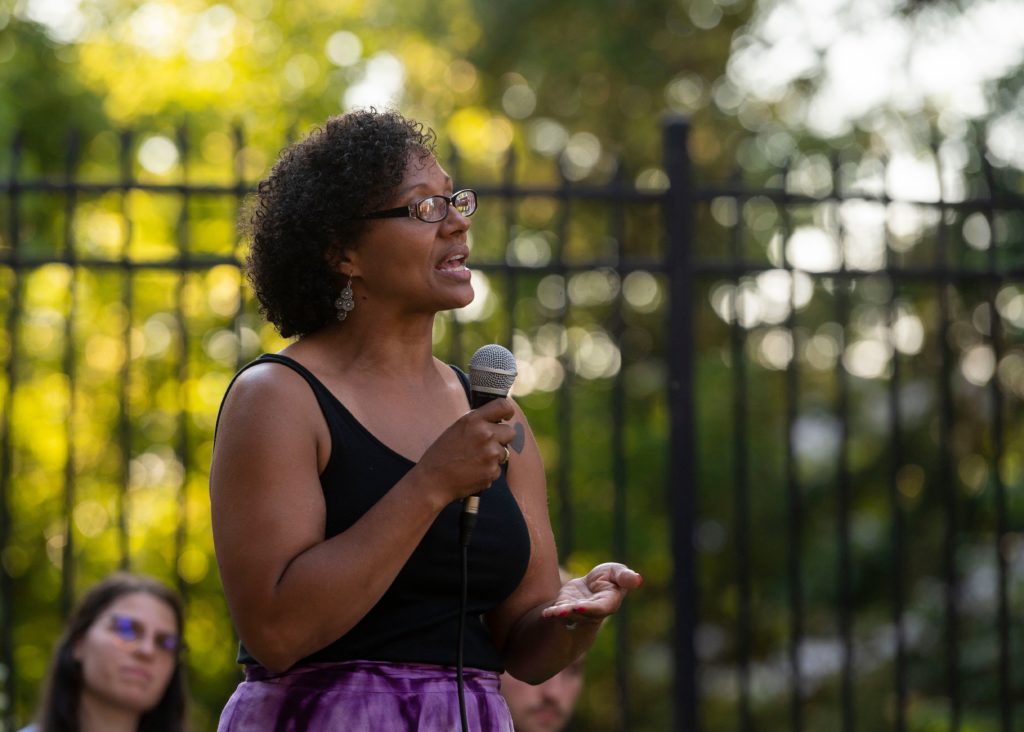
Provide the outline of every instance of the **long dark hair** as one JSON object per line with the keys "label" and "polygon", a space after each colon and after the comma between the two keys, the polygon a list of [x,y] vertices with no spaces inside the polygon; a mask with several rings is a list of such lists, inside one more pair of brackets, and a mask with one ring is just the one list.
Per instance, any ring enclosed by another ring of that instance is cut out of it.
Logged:
{"label": "long dark hair", "polygon": [[[151,577],[119,571],[109,576],[92,587],[81,600],[69,619],[64,632],[56,647],[38,717],[39,732],[79,732],[78,712],[83,682],[82,666],[73,656],[75,644],[85,635],[102,612],[121,596],[136,593],[147,593],[164,602],[173,610],[180,634],[184,631],[182,602],[177,592]],[[183,666],[179,657],[164,694],[156,706],[141,716],[138,728],[139,732],[183,732],[185,723],[186,689]]]}

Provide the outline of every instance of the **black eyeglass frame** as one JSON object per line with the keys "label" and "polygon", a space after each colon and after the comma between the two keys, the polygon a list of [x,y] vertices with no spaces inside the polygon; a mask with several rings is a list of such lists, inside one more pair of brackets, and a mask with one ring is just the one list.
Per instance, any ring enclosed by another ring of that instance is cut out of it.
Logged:
{"label": "black eyeglass frame", "polygon": [[[426,223],[437,223],[446,219],[449,213],[450,207],[459,208],[455,203],[455,199],[465,194],[471,194],[471,205],[468,211],[459,211],[465,216],[472,216],[477,208],[477,192],[473,189],[466,188],[455,192],[450,197],[439,194],[428,196],[407,205],[370,213],[356,218],[360,219],[399,218],[406,217],[415,218]],[[440,198],[445,202],[444,215],[437,219],[429,220],[422,217],[419,212],[420,205],[427,201],[436,198]]]}

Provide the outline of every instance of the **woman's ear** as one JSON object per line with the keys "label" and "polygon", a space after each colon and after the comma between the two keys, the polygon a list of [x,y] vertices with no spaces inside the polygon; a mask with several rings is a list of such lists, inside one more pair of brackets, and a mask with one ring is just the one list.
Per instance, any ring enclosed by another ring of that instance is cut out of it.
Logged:
{"label": "woman's ear", "polygon": [[361,263],[360,252],[356,249],[345,249],[342,254],[342,270],[346,276],[350,278],[361,276]]}
{"label": "woman's ear", "polygon": [[346,247],[331,252],[329,256],[329,265],[331,269],[346,278],[359,276],[358,256],[358,252],[354,249]]}

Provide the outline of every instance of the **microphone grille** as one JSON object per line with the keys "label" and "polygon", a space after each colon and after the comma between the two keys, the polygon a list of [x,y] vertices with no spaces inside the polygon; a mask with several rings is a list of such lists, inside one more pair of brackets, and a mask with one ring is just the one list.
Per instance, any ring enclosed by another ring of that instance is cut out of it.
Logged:
{"label": "microphone grille", "polygon": [[473,387],[507,394],[516,378],[517,370],[515,357],[509,350],[498,344],[489,344],[480,348],[475,352],[470,361],[470,379]]}

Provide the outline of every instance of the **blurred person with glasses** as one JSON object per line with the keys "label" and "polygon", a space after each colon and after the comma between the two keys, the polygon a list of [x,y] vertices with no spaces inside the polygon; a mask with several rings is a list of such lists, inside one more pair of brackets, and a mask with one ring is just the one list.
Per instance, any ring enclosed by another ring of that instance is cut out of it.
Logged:
{"label": "blurred person with glasses", "polygon": [[[560,581],[540,453],[522,410],[508,397],[471,410],[467,374],[433,356],[435,318],[474,300],[468,237],[478,195],[458,187],[435,157],[433,132],[395,112],[368,109],[332,118],[284,151],[249,203],[242,222],[249,238],[247,274],[264,315],[290,343],[278,353],[264,354],[242,369],[229,386],[219,414],[210,478],[213,537],[226,598],[240,641],[238,658],[246,674],[221,714],[219,732],[277,729],[425,730],[457,729],[461,717],[455,670],[458,629],[464,623],[465,708],[473,732],[510,732],[513,723],[499,689],[502,670],[534,683],[556,674],[589,647],[601,619],[616,611],[640,576],[620,564],[608,563],[564,587]],[[460,618],[460,519],[463,498],[484,491],[469,551],[467,612]]]}
{"label": "blurred person with glasses", "polygon": [[21,732],[180,732],[185,729],[186,690],[182,660],[183,613],[181,599],[175,591],[155,579],[142,575],[119,572],[109,576],[91,588],[83,597],[67,622],[66,629],[55,650],[43,697],[35,722]]}

